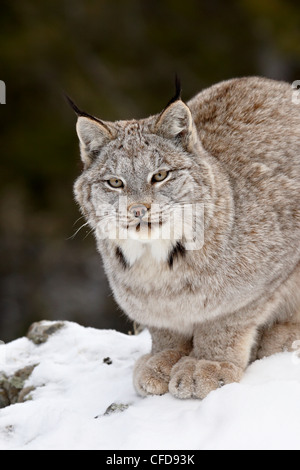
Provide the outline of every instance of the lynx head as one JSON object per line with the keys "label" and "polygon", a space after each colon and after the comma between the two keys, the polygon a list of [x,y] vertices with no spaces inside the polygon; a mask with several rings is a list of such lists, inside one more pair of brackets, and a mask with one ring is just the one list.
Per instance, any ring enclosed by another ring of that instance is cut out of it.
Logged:
{"label": "lynx head", "polygon": [[114,240],[121,245],[125,239],[134,240],[145,244],[154,240],[163,239],[168,246],[182,239],[182,222],[177,220],[183,207],[196,202],[203,202],[205,187],[200,185],[194,171],[199,163],[199,150],[201,146],[189,107],[181,100],[179,84],[177,84],[176,95],[160,114],[143,120],[104,122],[80,110],[71,102],[78,117],[77,128],[84,170],[74,185],[75,197],[90,226],[94,229],[98,239],[109,239]]}

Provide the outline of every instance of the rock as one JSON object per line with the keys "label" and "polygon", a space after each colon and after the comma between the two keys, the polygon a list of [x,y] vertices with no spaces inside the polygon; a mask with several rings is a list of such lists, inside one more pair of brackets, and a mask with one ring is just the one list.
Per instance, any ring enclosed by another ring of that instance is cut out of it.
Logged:
{"label": "rock", "polygon": [[106,410],[104,414],[104,416],[107,416],[114,413],[118,412],[122,412],[126,410],[130,405],[131,404],[116,403],[112,403]]}
{"label": "rock", "polygon": [[0,374],[0,409],[5,407],[9,405],[10,403],[5,386],[7,380],[7,376],[5,374],[1,373]]}
{"label": "rock", "polygon": [[24,403],[22,402],[28,401],[32,399],[32,396],[28,394],[36,389],[32,386],[27,386],[29,387],[24,387],[19,394],[17,402],[20,403]]}
{"label": "rock", "polygon": [[[18,370],[12,375],[8,376],[2,372],[0,372],[0,409],[16,403],[21,403],[30,399],[30,394],[35,388],[31,386],[25,386],[25,383],[30,376],[37,364],[33,364]],[[27,338],[37,345],[45,343],[49,337],[66,325],[62,322],[50,322],[42,321],[32,324],[27,334]]]}
{"label": "rock", "polygon": [[110,357],[107,357],[103,359],[103,363],[108,364],[106,365],[111,365],[113,363]]}
{"label": "rock", "polygon": [[24,387],[25,382],[30,376],[36,365],[27,366],[19,370],[14,374],[10,377],[0,372],[0,408],[4,408],[12,404],[19,403],[26,401],[30,392],[34,390],[34,387]]}
{"label": "rock", "polygon": [[33,343],[37,345],[42,344],[46,342],[50,336],[57,332],[60,329],[65,326],[63,322],[59,322],[51,323],[43,321],[39,322],[37,322],[32,324],[27,334],[27,338],[31,340]]}

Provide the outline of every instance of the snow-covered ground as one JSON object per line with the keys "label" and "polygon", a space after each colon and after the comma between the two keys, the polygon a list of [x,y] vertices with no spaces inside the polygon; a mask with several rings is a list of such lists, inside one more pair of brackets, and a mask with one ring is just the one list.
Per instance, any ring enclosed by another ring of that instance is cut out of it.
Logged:
{"label": "snow-covered ground", "polygon": [[82,327],[74,323],[66,323],[64,327],[51,336],[45,344],[36,345],[26,337],[0,347],[0,369],[8,376],[25,366],[38,364],[25,384],[36,388],[31,394],[31,400],[9,406],[0,410],[0,449],[79,449],[132,450],[149,449],[153,450],[238,449],[300,449],[300,362],[293,353],[282,353],[255,363],[249,367],[241,383],[227,386],[212,393],[203,401],[192,400],[180,401],[168,394],[164,396],[141,398],[136,395],[132,385],[132,371],[135,360],[150,349],[150,336],[146,330],[137,336],[129,336],[110,330],[98,330]]}

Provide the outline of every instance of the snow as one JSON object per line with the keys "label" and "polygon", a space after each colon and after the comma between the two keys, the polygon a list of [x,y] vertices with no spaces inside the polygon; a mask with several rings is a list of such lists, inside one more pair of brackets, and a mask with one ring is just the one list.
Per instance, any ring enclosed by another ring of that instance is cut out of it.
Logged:
{"label": "snow", "polygon": [[[149,449],[153,450],[240,449],[300,449],[300,364],[294,354],[286,352],[256,362],[249,367],[241,383],[229,385],[212,393],[204,400],[177,400],[170,395],[142,398],[136,395],[132,383],[132,372],[135,359],[149,351],[152,344],[147,330],[136,336],[128,336],[112,330],[98,330],[83,327],[67,321],[64,327],[51,336],[46,343],[37,346],[25,337],[0,347],[0,369],[9,375],[21,368],[31,364],[37,364],[25,386],[34,386],[35,390],[31,394],[32,400],[8,406],[0,411],[0,450],[80,449],[131,450]],[[127,405],[124,410],[104,414],[112,403]],[[102,360],[108,357],[112,360],[112,365]]]}

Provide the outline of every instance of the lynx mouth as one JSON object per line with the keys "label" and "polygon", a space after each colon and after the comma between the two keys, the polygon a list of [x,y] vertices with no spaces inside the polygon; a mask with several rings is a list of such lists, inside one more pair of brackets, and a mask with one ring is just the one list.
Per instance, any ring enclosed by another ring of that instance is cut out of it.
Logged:
{"label": "lynx mouth", "polygon": [[135,232],[140,232],[141,230],[141,228],[149,228],[147,229],[151,231],[151,229],[158,227],[160,227],[163,225],[162,221],[156,222],[158,223],[148,222],[144,222],[142,221],[137,224],[138,225],[133,224],[131,225],[127,225],[127,229],[132,228],[130,229],[134,229],[135,226]]}

